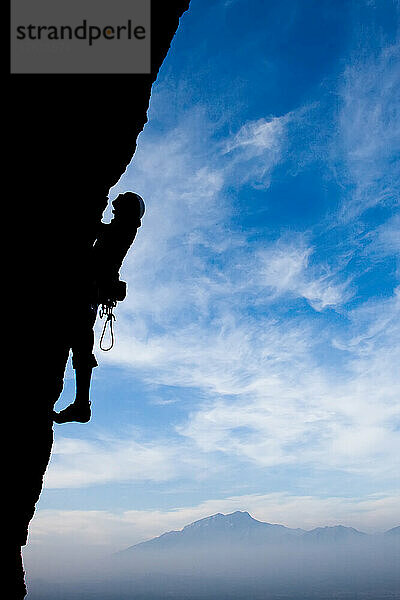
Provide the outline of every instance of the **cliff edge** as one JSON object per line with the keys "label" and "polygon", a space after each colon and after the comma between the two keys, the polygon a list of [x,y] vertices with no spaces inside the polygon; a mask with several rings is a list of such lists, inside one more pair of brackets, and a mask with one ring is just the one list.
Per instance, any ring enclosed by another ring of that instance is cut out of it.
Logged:
{"label": "cliff edge", "polygon": [[11,496],[11,540],[7,549],[13,553],[15,568],[10,587],[15,588],[14,598],[24,598],[26,593],[20,547],[27,543],[28,527],[42,488],[43,477],[50,457],[53,442],[52,411],[60,392],[66,363],[65,350],[67,339],[66,317],[71,298],[79,293],[80,259],[83,250],[93,243],[93,236],[107,203],[108,190],[119,180],[135,152],[137,136],[144,127],[152,86],[178,26],[180,17],[189,5],[189,0],[152,0],[151,30],[152,72],[148,75],[9,75],[10,102],[6,115],[10,117],[10,159],[6,178],[8,184],[5,221],[11,229],[11,247],[7,244],[7,272],[9,311],[12,305],[12,317],[9,321],[11,343],[8,352],[13,393],[8,403],[12,407],[11,430],[7,450],[11,447],[9,463],[12,467]]}

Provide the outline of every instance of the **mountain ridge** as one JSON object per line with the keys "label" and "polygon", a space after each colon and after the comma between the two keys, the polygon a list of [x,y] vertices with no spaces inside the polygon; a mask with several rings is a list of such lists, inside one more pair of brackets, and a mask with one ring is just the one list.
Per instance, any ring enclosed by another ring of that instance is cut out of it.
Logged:
{"label": "mountain ridge", "polygon": [[[259,545],[265,543],[299,540],[308,543],[316,542],[327,543],[372,538],[376,534],[368,534],[351,527],[341,525],[317,527],[310,530],[298,528],[292,528],[279,524],[260,521],[251,516],[247,511],[236,511],[228,514],[217,513],[185,525],[181,530],[172,530],[150,539],[133,545],[117,553],[121,554],[150,549],[165,550],[196,545],[200,547],[205,544],[219,545],[223,543]],[[400,533],[400,526],[391,529],[379,535],[394,537]]]}

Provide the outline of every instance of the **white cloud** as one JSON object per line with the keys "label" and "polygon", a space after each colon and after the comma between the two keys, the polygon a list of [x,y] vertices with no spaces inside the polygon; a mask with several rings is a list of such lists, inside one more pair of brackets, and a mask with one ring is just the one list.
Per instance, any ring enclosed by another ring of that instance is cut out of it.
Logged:
{"label": "white cloud", "polygon": [[400,177],[400,111],[399,44],[384,48],[375,58],[370,53],[359,57],[345,70],[341,109],[338,121],[338,150],[343,160],[338,172],[340,183],[349,185],[349,191],[343,204],[342,215],[347,221],[353,219],[368,209],[377,205],[389,206],[398,204]]}
{"label": "white cloud", "polygon": [[288,144],[289,127],[295,119],[295,113],[289,113],[280,117],[263,118],[245,123],[241,126],[237,133],[232,135],[229,139],[225,140],[223,153],[229,156],[230,161],[229,170],[233,171],[235,183],[243,184],[248,183],[256,187],[269,187],[273,170],[282,159],[283,153]]}
{"label": "white cloud", "polygon": [[261,271],[262,281],[267,288],[272,288],[279,294],[289,294],[293,296],[305,298],[315,310],[320,311],[329,307],[341,306],[351,298],[348,282],[338,282],[337,274],[331,271],[330,267],[319,264],[315,267],[310,266],[310,258],[313,253],[313,248],[306,245],[301,239],[297,242],[286,243],[280,240],[272,246],[259,252],[258,255],[262,263]]}
{"label": "white cloud", "polygon": [[398,282],[400,282],[400,215],[396,214],[395,215],[376,228],[376,230],[370,234],[371,241],[366,250],[366,254],[371,262],[377,262],[381,261],[387,257],[395,257],[397,262],[397,267],[395,272],[395,276]]}
{"label": "white cloud", "polygon": [[[340,332],[323,331],[316,325],[273,319],[267,320],[241,319],[227,312],[224,319],[206,328],[203,322],[158,335],[153,332],[132,336],[129,330],[123,331],[112,360],[136,372],[153,386],[158,384],[190,388],[192,399],[187,417],[183,417],[173,440],[156,441],[151,444],[137,443],[134,436],[120,440],[100,440],[96,442],[63,441],[57,449],[46,483],[51,487],[83,486],[118,481],[164,481],[182,477],[206,476],[206,469],[219,469],[222,454],[236,461],[238,473],[248,462],[263,468],[284,465],[346,471],[374,477],[375,485],[382,486],[395,479],[399,470],[400,444],[398,432],[400,421],[400,326],[398,296],[391,299],[369,302],[347,314],[347,327]],[[332,369],[319,360],[319,352],[326,347],[340,354],[341,365]]]}
{"label": "white cloud", "polygon": [[192,472],[196,468],[200,468],[201,458],[191,455],[182,454],[182,445],[178,446],[170,441],[146,443],[135,442],[133,431],[132,436],[128,437],[99,436],[93,440],[85,440],[74,438],[57,438],[54,447],[50,464],[45,477],[45,489],[88,487],[92,485],[102,485],[115,482],[166,481],[173,479],[188,471]]}
{"label": "white cloud", "polygon": [[[180,432],[196,442],[202,450],[216,450],[238,455],[262,466],[285,464],[312,465],[362,473],[379,473],[379,477],[390,481],[399,470],[400,441],[398,431],[400,420],[400,379],[398,367],[400,363],[399,299],[392,300],[377,302],[356,311],[350,317],[348,344],[343,344],[342,349],[348,356],[339,374],[336,370],[329,374],[329,370],[318,364],[312,352],[316,330],[304,330],[304,347],[309,350],[301,352],[293,345],[287,354],[279,346],[264,362],[256,360],[261,348],[250,341],[254,354],[250,362],[255,369],[245,377],[247,388],[242,387],[240,397],[217,398],[192,413]],[[352,331],[357,330],[359,336],[356,341],[352,336]],[[282,326],[281,336],[288,335]]]}
{"label": "white cloud", "polygon": [[255,121],[250,121],[241,126],[238,132],[229,139],[226,143],[225,152],[229,153],[235,150],[240,149],[248,159],[269,152],[272,156],[271,162],[276,163],[280,157],[282,141],[285,135],[285,126],[289,120],[289,116],[274,117],[269,120],[262,118]]}
{"label": "white cloud", "polygon": [[[367,302],[358,311],[346,312],[345,304],[355,292],[342,274],[343,264],[336,267],[319,262],[305,234],[279,238],[275,243],[249,243],[244,233],[230,231],[230,203],[223,190],[230,173],[208,135],[207,128],[197,116],[193,124],[189,119],[174,131],[144,143],[135,158],[135,167],[119,185],[133,188],[150,200],[145,219],[146,235],[139,236],[122,272],[129,284],[128,299],[117,309],[117,348],[100,359],[132,369],[150,384],[191,388],[197,396],[177,432],[204,453],[218,452],[266,467],[280,464],[315,465],[333,469],[370,473],[377,469],[389,480],[396,468],[396,429],[399,393],[397,330],[394,326],[397,309],[396,300]],[[261,157],[267,161],[270,149],[274,161],[291,117],[247,123],[225,144],[237,160]],[[302,313],[290,313],[295,298],[304,298],[318,315],[317,321]],[[336,309],[338,315],[336,325],[324,318],[327,307]],[[284,298],[286,315],[277,307]],[[193,144],[191,134],[195,124],[197,129]]]}

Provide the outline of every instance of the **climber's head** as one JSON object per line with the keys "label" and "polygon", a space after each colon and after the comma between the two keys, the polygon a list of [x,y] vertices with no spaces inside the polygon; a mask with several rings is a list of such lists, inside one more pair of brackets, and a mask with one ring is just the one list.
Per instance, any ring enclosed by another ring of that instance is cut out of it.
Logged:
{"label": "climber's head", "polygon": [[112,203],[113,207],[113,213],[118,217],[122,216],[125,218],[130,219],[134,217],[141,219],[145,211],[145,205],[143,199],[138,194],[131,192],[127,192],[119,195]]}

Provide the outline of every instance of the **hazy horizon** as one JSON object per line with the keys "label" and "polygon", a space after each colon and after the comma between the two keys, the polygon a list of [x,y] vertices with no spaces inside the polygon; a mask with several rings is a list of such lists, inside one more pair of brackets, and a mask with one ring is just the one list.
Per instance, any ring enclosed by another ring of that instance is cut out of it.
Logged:
{"label": "hazy horizon", "polygon": [[347,598],[395,598],[400,592],[400,532],[389,535],[372,535],[362,534],[351,528],[333,527],[321,530],[301,531],[259,522],[246,513],[236,512],[229,515],[217,514],[188,525],[179,532],[170,532],[147,543],[141,544],[107,557],[80,560],[79,568],[63,571],[49,578],[45,573],[45,584],[32,569],[29,599],[45,600],[56,597],[82,600],[96,597],[105,600],[180,598],[294,598],[340,597]]}

